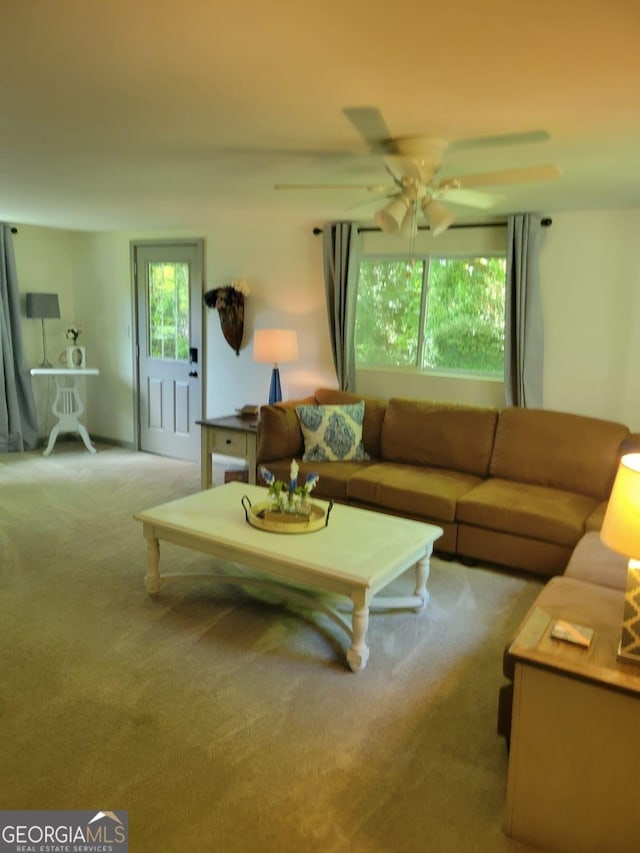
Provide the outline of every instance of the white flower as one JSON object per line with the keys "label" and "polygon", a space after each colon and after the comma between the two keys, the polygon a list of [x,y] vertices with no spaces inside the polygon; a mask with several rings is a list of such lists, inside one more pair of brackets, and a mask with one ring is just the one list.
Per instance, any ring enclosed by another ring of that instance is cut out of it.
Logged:
{"label": "white flower", "polygon": [[[297,484],[297,479],[299,470],[299,466],[294,458],[291,463],[290,470],[290,480],[292,484]],[[295,485],[292,487],[295,488]]]}
{"label": "white flower", "polygon": [[263,466],[260,466],[259,472],[267,485],[270,486],[276,481],[274,475]]}
{"label": "white flower", "polygon": [[78,323],[70,323],[67,327],[65,333],[66,338],[71,341],[75,344],[82,331],[82,326]]}
{"label": "white flower", "polygon": [[232,288],[240,292],[244,296],[246,297],[250,291],[245,279],[241,278],[242,279],[237,279],[232,282]]}
{"label": "white flower", "polygon": [[310,493],[316,485],[319,479],[319,475],[315,473],[310,473],[307,477],[305,484],[305,492]]}

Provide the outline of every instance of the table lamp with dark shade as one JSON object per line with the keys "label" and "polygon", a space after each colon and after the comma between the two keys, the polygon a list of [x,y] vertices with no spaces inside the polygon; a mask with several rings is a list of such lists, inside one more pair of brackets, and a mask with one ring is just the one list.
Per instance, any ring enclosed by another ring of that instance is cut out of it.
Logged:
{"label": "table lamp with dark shade", "polygon": [[42,325],[43,349],[43,360],[39,366],[42,367],[50,367],[52,366],[47,357],[46,336],[44,319],[60,318],[60,312],[58,296],[56,293],[26,293],[26,315],[30,318],[37,318],[41,319]]}

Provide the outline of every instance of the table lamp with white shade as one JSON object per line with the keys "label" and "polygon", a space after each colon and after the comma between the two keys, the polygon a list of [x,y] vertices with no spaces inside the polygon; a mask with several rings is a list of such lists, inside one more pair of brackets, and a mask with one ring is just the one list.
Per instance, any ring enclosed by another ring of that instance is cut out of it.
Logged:
{"label": "table lamp with white shade", "polygon": [[640,453],[629,453],[621,458],[600,534],[602,541],[611,548],[629,558],[628,564],[621,638],[618,654],[619,658],[640,664]]}
{"label": "table lamp with white shade", "polygon": [[279,364],[295,362],[298,358],[298,343],[296,330],[287,329],[257,329],[254,333],[253,360],[259,363],[272,363],[273,367],[268,401],[270,405],[282,401],[282,396],[279,372]]}

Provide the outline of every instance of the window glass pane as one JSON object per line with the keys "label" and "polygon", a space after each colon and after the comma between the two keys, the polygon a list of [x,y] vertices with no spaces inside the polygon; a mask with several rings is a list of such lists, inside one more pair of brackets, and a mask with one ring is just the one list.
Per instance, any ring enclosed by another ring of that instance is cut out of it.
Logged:
{"label": "window glass pane", "polygon": [[149,356],[153,358],[179,360],[188,360],[189,350],[189,272],[187,263],[151,262],[148,266],[148,278],[149,286],[148,303],[149,329],[148,333],[149,349]]}
{"label": "window glass pane", "polygon": [[504,323],[506,262],[504,257],[444,258],[431,258],[429,267],[428,296],[424,335],[423,369],[447,369],[502,375],[504,367]]}
{"label": "window glass pane", "polygon": [[375,259],[363,259],[360,264],[355,331],[356,363],[372,365],[399,366],[416,366],[417,360],[421,297],[424,262],[420,261],[410,264],[405,261],[394,261]]}

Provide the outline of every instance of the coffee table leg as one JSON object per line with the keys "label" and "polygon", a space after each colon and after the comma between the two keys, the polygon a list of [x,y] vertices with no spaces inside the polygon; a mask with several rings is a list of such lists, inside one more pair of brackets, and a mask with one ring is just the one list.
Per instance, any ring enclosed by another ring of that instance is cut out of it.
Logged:
{"label": "coffee table leg", "polygon": [[369,604],[366,595],[351,595],[354,606],[352,616],[352,644],[347,653],[347,658],[350,668],[355,672],[359,672],[365,669],[369,656],[369,648],[366,643],[366,635],[368,627],[369,615]]}
{"label": "coffee table leg", "polygon": [[160,551],[159,540],[149,533],[145,532],[145,538],[147,542],[148,562],[148,570],[145,579],[145,588],[148,593],[153,595],[159,592],[161,584],[160,580],[159,567]]}
{"label": "coffee table leg", "polygon": [[427,552],[424,557],[419,560],[415,565],[416,579],[416,587],[414,592],[414,596],[419,597],[423,603],[413,609],[418,612],[425,609],[431,594],[427,591],[426,587],[429,576],[430,566],[430,558],[432,547]]}

